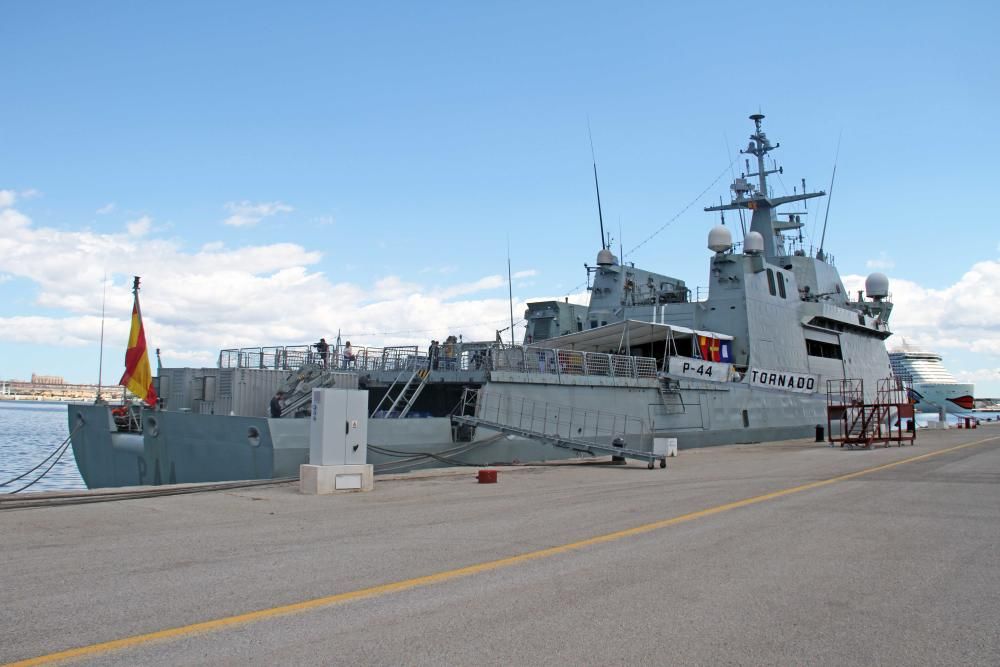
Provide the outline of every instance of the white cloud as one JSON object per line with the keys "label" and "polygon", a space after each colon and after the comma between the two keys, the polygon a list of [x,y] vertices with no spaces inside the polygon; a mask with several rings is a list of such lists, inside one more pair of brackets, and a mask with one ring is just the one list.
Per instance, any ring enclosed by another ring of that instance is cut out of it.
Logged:
{"label": "white cloud", "polygon": [[322,226],[331,226],[335,224],[335,220],[334,216],[330,215],[322,215],[314,217],[311,221],[315,224]]}
{"label": "white cloud", "polygon": [[469,283],[461,283],[443,289],[439,292],[442,299],[450,299],[454,297],[506,286],[507,282],[506,277],[498,275],[491,275]]}
{"label": "white cloud", "polygon": [[446,265],[440,266],[434,265],[436,266],[425,266],[418,271],[422,274],[428,273],[449,274],[454,273],[459,269],[453,265]]}
{"label": "white cloud", "polygon": [[139,237],[148,234],[152,226],[152,219],[148,216],[145,215],[135,220],[129,221],[126,225],[129,235]]}
{"label": "white cloud", "polygon": [[99,215],[104,215],[109,214],[115,211],[116,207],[116,202],[110,202],[96,210],[95,213]]}
{"label": "white cloud", "polygon": [[538,271],[532,269],[514,272],[512,275],[512,278],[517,279],[536,276],[538,275]]}
{"label": "white cloud", "polygon": [[958,381],[962,382],[979,383],[1000,383],[1000,368],[986,368],[973,371],[956,371],[954,375]]}
{"label": "white cloud", "polygon": [[[942,289],[929,289],[909,280],[890,277],[890,290],[894,306],[890,322],[896,338],[903,338],[917,346],[935,351],[951,348],[1000,357],[1000,261],[989,260],[976,263],[953,285]],[[844,276],[845,285],[851,293],[863,288],[865,277],[856,275]]]}
{"label": "white cloud", "polygon": [[18,199],[29,200],[41,196],[41,192],[33,188],[29,188],[18,192],[11,189],[0,189],[0,208],[7,208],[12,206],[16,203]]}
{"label": "white cloud", "polygon": [[29,218],[15,209],[9,208],[0,210],[0,249],[4,248],[4,240],[1,233],[8,232],[13,233],[28,226],[32,223]]}
{"label": "white cloud", "polygon": [[254,203],[248,201],[228,202],[224,207],[233,214],[224,220],[224,224],[232,226],[240,226],[255,225],[265,218],[280,213],[285,213],[293,211],[293,207],[279,201],[271,202]]}
{"label": "white cloud", "polygon": [[[49,342],[54,346],[79,347],[93,342],[99,338],[101,323],[100,315],[66,318],[60,318],[33,316],[19,316],[0,318],[0,325],[4,330],[2,340],[23,343],[37,343],[40,339]],[[105,336],[107,340],[120,339],[127,339],[129,332],[129,322],[124,319],[105,321]]]}
{"label": "white cloud", "polygon": [[879,253],[879,257],[875,259],[871,259],[867,260],[866,265],[867,268],[882,271],[891,269],[895,267],[895,262],[883,251]]}
{"label": "white cloud", "polygon": [[[506,291],[485,298],[474,293],[506,286],[506,276],[495,275],[453,286],[438,286],[385,275],[366,283],[334,282],[316,268],[322,256],[291,242],[231,248],[217,242],[206,243],[196,250],[185,251],[176,241],[156,237],[156,227],[141,217],[130,231],[149,231],[148,235],[70,231],[34,226],[30,218],[14,208],[0,209],[0,274],[33,282],[34,306],[48,310],[43,316],[24,312],[0,318],[0,341],[44,342],[47,350],[96,344],[99,338],[103,277],[108,270],[106,340],[110,349],[127,338],[132,301],[130,290],[133,275],[140,275],[144,322],[150,348],[162,348],[165,365],[213,365],[221,348],[310,343],[325,335],[329,341],[340,329],[356,345],[376,346],[412,344],[424,347],[430,339],[462,334],[465,340],[489,340],[510,320]],[[524,299],[517,297],[514,316],[520,320],[525,308]]]}

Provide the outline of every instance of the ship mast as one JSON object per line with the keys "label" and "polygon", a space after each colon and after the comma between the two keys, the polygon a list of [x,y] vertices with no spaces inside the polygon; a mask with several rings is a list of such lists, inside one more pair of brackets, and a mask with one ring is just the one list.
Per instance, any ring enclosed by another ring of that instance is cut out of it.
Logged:
{"label": "ship mast", "polygon": [[[775,208],[781,205],[792,202],[800,201],[826,195],[824,191],[796,194],[780,197],[770,197],[767,185],[767,176],[775,173],[782,174],[784,168],[766,169],[764,157],[772,150],[780,147],[780,143],[772,145],[760,126],[765,115],[758,113],[748,117],[755,123],[755,132],[751,135],[747,148],[739,152],[743,154],[755,156],[757,164],[757,172],[750,173],[748,159],[747,169],[731,186],[733,197],[731,203],[704,208],[708,212],[745,209],[752,211],[751,230],[760,233],[764,242],[764,256],[770,258],[781,256],[785,251],[780,239],[780,232],[791,227],[788,223],[778,224]],[[756,189],[747,179],[755,177],[758,181]]]}

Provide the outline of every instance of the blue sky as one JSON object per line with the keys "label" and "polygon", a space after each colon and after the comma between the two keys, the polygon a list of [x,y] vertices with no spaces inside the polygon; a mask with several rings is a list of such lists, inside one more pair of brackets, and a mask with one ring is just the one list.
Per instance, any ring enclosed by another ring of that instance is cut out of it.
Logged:
{"label": "blue sky", "polygon": [[[6,65],[0,118],[0,378],[26,378],[34,371],[86,382],[96,379],[102,276],[109,273],[106,377],[120,374],[132,273],[141,274],[147,331],[168,365],[212,363],[220,347],[310,342],[339,328],[362,344],[420,342],[454,333],[489,339],[507,316],[505,273],[509,237],[516,300],[578,294],[599,245],[587,132],[589,118],[599,165],[606,225],[631,261],[701,285],[707,282],[706,234],[717,218],[700,210],[727,193],[729,161],[752,129],[746,115],[761,109],[785,176],[772,184],[779,192],[800,182],[827,189],[839,139],[840,154],[826,243],[844,277],[882,269],[894,283],[896,332],[944,354],[952,371],[977,382],[978,394],[1000,396],[1000,250],[989,198],[995,188],[1000,54],[993,33],[1000,12],[990,3],[787,4],[547,3],[286,3],[39,3],[8,4],[0,28],[0,55]],[[638,250],[629,254],[722,174],[704,197]]]}

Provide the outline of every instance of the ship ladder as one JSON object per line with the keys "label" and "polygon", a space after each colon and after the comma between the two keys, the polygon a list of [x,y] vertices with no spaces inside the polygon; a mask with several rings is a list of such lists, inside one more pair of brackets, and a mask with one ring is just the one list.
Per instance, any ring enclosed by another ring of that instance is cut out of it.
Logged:
{"label": "ship ladder", "polygon": [[384,409],[386,418],[403,418],[408,414],[420,393],[426,385],[429,374],[428,369],[419,369],[411,373],[405,371],[399,374],[396,378],[372,413],[373,417]]}
{"label": "ship ladder", "polygon": [[865,405],[851,407],[849,413],[853,413],[853,417],[850,421],[844,442],[850,446],[857,445],[864,447],[870,446],[872,441],[872,426],[876,416],[874,407],[870,407]]}
{"label": "ship ladder", "polygon": [[686,411],[678,381],[665,377],[661,377],[658,383],[658,391],[661,399],[661,403],[667,414],[678,414]]}

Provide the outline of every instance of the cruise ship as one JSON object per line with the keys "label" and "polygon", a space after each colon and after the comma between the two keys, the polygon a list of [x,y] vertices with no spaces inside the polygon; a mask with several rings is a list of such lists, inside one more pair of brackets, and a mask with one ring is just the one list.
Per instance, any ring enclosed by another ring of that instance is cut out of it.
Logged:
{"label": "cruise ship", "polygon": [[894,376],[912,384],[911,394],[917,410],[925,412],[939,412],[942,407],[951,413],[964,413],[975,409],[974,392],[974,385],[970,383],[959,383],[943,364],[941,355],[916,348],[904,342],[903,347],[889,353],[890,362]]}

